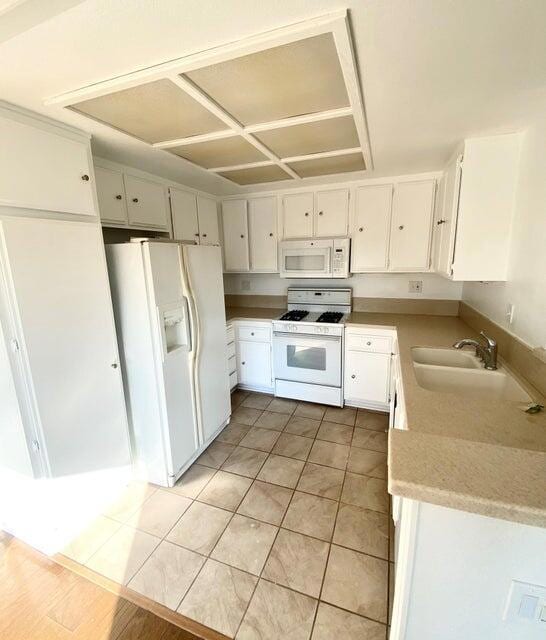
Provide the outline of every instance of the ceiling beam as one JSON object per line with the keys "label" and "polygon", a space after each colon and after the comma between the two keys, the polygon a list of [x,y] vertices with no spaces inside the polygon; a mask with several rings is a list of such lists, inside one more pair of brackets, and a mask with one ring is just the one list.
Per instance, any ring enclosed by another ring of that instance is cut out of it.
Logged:
{"label": "ceiling beam", "polygon": [[238,135],[231,129],[224,130],[209,133],[164,141],[151,144],[154,148],[165,149],[181,146],[185,146],[205,142],[229,138]]}
{"label": "ceiling beam", "polygon": [[284,128],[326,120],[352,115],[352,107],[343,107],[341,108],[306,114],[278,120],[250,125],[244,128],[247,133],[254,133],[281,128]]}
{"label": "ceiling beam", "polygon": [[269,161],[263,161],[236,165],[232,165],[220,167],[216,167],[207,169],[207,171],[215,173],[223,172],[236,171],[236,170],[254,168],[269,166],[278,166],[277,163],[267,160]]}
{"label": "ceiling beam", "polygon": [[318,159],[341,156],[346,155],[357,153],[361,153],[362,150],[361,147],[354,147],[356,148],[341,149],[317,153],[290,157],[282,158],[282,162],[297,162],[305,160],[311,160]]}

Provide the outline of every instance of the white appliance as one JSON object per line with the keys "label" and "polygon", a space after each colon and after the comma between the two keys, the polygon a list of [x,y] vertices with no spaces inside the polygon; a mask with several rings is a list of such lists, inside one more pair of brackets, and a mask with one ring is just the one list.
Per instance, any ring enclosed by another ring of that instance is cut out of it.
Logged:
{"label": "white appliance", "polygon": [[343,288],[312,288],[294,287],[288,289],[288,312],[273,322],[273,364],[276,396],[291,398],[339,406],[343,406],[342,367],[344,324],[346,316],[351,310],[351,289]]}
{"label": "white appliance", "polygon": [[347,278],[349,274],[350,238],[326,238],[322,239],[302,240],[291,240],[279,242],[279,254],[280,276],[284,278]]}
{"label": "white appliance", "polygon": [[227,423],[231,414],[221,253],[218,246],[188,245],[173,241],[133,239],[130,243],[107,245],[107,255],[116,319],[121,347],[124,381],[136,466],[149,481],[164,486],[172,486],[189,465]]}

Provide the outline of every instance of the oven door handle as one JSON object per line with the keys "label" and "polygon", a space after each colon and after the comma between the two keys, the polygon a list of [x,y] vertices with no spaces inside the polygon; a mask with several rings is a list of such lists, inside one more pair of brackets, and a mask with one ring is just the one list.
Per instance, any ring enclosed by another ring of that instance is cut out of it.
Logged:
{"label": "oven door handle", "polygon": [[286,332],[274,331],[272,336],[277,337],[297,339],[298,336],[307,339],[318,340],[325,341],[323,340],[341,342],[341,336],[331,336],[327,335],[295,333]]}

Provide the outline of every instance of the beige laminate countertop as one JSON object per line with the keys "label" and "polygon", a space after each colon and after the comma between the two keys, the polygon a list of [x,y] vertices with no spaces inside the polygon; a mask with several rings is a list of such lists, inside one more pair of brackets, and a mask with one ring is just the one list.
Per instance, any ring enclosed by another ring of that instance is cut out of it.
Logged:
{"label": "beige laminate countertop", "polygon": [[[397,329],[402,379],[407,414],[408,430],[391,430],[389,434],[388,485],[391,494],[535,526],[546,527],[546,413],[531,415],[524,413],[519,403],[498,401],[494,403],[481,398],[427,390],[419,386],[415,377],[411,352],[412,346],[449,347],[458,339],[475,335],[474,331],[459,318],[453,317],[355,312],[347,319],[346,328],[371,325]],[[243,307],[226,309],[227,320],[271,320],[280,316],[284,309],[248,308]],[[531,388],[531,394],[541,399]]]}

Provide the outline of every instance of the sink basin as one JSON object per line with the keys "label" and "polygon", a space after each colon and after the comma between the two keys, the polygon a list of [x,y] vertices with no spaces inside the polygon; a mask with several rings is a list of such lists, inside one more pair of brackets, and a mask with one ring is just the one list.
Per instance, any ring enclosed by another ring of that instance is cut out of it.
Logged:
{"label": "sink basin", "polygon": [[493,400],[500,400],[527,403],[533,400],[520,384],[502,368],[495,371],[489,371],[482,368],[478,369],[464,368],[460,366],[443,366],[424,364],[414,362],[414,369],[418,384],[427,390],[453,393]]}
{"label": "sink basin", "polygon": [[413,347],[411,351],[414,363],[422,364],[437,365],[459,368],[479,369],[483,366],[479,358],[472,353],[458,350],[451,348],[439,348]]}

